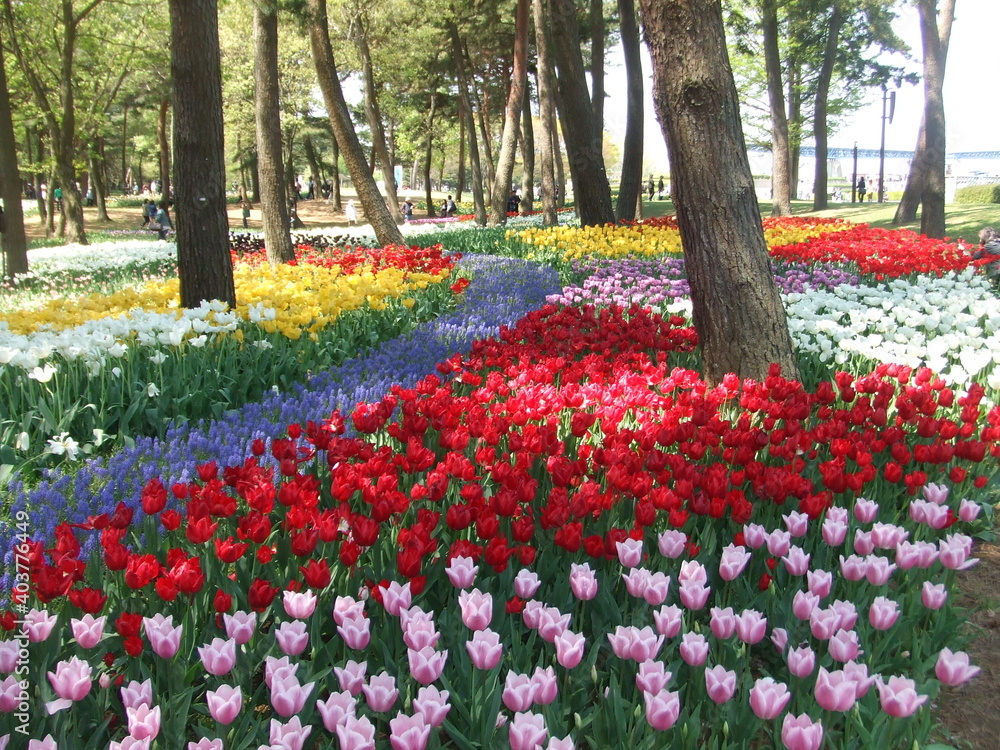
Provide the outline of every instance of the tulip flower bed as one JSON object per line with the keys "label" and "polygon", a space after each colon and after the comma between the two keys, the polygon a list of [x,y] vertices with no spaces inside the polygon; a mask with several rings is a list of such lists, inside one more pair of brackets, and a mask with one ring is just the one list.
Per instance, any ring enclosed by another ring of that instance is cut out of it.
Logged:
{"label": "tulip flower bed", "polygon": [[298,263],[269,268],[260,253],[236,257],[234,274],[239,305],[233,312],[218,304],[207,304],[196,310],[178,310],[179,284],[176,276],[113,292],[50,301],[40,307],[0,316],[0,464],[21,467],[52,464],[62,456],[74,459],[106,444],[121,444],[144,434],[162,435],[172,421],[214,416],[258,398],[273,385],[286,386],[347,359],[360,349],[393,337],[449,309],[468,281],[462,278],[447,285],[457,257],[444,255],[439,248],[300,248]]}
{"label": "tulip flower bed", "polygon": [[973,499],[992,477],[1000,450],[1000,407],[986,408],[981,386],[957,394],[929,371],[888,364],[808,389],[775,371],[762,383],[727,381],[710,389],[689,369],[696,336],[680,317],[663,318],[644,309],[547,307],[439,364],[437,373],[340,413],[255,440],[249,459],[224,466],[206,462],[187,481],[152,480],[112,513],[60,528],[48,543],[20,539],[14,595],[27,612],[22,629],[13,610],[1,618],[0,731],[31,737],[42,747],[320,748],[610,748],[628,742],[637,748],[908,748],[928,740],[931,702],[943,685],[958,685],[976,673],[961,650],[960,614],[950,597],[958,572],[972,566],[972,537],[988,528],[992,514]]}

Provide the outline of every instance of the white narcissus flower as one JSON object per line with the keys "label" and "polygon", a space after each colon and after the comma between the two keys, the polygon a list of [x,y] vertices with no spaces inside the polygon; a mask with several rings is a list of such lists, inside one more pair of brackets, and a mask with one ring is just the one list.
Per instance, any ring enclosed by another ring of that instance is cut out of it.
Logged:
{"label": "white narcissus flower", "polygon": [[146,390],[147,394],[150,398],[154,398],[160,394],[160,389],[153,383],[149,383]]}
{"label": "white narcissus flower", "polygon": [[66,432],[62,432],[59,436],[48,439],[49,452],[55,455],[66,455],[69,460],[75,460],[79,452],[79,444]]}
{"label": "white narcissus flower", "polygon": [[169,358],[163,351],[158,351],[149,357],[149,360],[155,365],[160,365]]}
{"label": "white narcissus flower", "polygon": [[28,377],[41,383],[48,383],[57,372],[57,368],[47,364],[44,367],[36,366],[28,373]]}
{"label": "white narcissus flower", "polygon": [[15,449],[21,451],[28,451],[30,446],[30,435],[26,432],[21,432],[17,437],[15,443]]}

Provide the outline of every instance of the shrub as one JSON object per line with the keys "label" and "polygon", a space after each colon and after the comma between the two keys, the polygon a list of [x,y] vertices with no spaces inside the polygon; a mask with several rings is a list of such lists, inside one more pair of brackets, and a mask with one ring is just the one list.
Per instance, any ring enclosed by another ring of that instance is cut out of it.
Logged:
{"label": "shrub", "polygon": [[957,189],[956,192],[954,202],[961,204],[1000,204],[1000,184],[988,184],[984,185],[973,185]]}

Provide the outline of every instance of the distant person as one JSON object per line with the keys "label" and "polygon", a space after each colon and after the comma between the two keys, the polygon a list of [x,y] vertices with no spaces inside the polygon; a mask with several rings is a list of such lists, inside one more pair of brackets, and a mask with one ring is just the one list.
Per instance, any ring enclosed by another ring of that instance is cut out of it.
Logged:
{"label": "distant person", "polygon": [[95,206],[95,195],[94,188],[92,184],[88,184],[88,188],[86,192],[86,206],[91,207]]}
{"label": "distant person", "polygon": [[519,214],[519,207],[521,200],[520,196],[518,195],[516,191],[512,191],[507,203],[506,212],[508,214]]}
{"label": "distant person", "polygon": [[315,185],[316,185],[314,176],[309,178],[308,185],[307,200],[315,200]]}
{"label": "distant person", "polygon": [[6,233],[6,218],[2,206],[0,206],[0,234]]}
{"label": "distant person", "polygon": [[145,228],[151,224],[154,220],[157,212],[156,206],[153,200],[143,200],[142,208],[143,214],[143,222],[140,228]]}
{"label": "distant person", "polygon": [[452,195],[449,194],[442,207],[441,211],[442,215],[447,217],[454,216],[457,212],[457,207]]}
{"label": "distant person", "polygon": [[161,201],[159,205],[159,209],[155,215],[155,222],[158,226],[158,240],[165,240],[168,231],[173,229],[171,220],[168,211],[168,205],[166,201]]}
{"label": "distant person", "polygon": [[349,200],[345,208],[345,216],[350,226],[355,226],[357,223],[357,211],[354,200]]}
{"label": "distant person", "polygon": [[404,220],[408,222],[413,220],[413,213],[414,205],[410,198],[406,198],[406,199],[402,205],[402,211],[404,218]]}
{"label": "distant person", "polygon": [[988,258],[991,262],[983,266],[985,274],[996,284],[1000,278],[1000,233],[992,227],[986,227],[979,233],[980,247],[973,254],[973,258],[977,260]]}
{"label": "distant person", "polygon": [[864,176],[859,176],[857,184],[857,191],[859,196],[860,202],[864,203],[867,190],[866,182]]}
{"label": "distant person", "polygon": [[646,191],[648,195],[648,200],[652,202],[654,195],[655,191],[655,187],[652,175],[650,175],[647,182]]}
{"label": "distant person", "polygon": [[242,224],[244,228],[249,228],[248,221],[250,217],[251,205],[248,200],[244,199],[241,203],[242,213]]}
{"label": "distant person", "polygon": [[664,181],[663,176],[660,176],[658,182],[657,186],[658,196],[658,200],[664,200],[664,193],[665,185]]}

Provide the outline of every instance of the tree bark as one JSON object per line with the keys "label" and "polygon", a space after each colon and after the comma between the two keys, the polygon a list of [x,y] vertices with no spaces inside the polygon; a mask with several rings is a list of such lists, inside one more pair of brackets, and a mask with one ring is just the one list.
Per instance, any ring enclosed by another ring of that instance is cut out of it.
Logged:
{"label": "tree bark", "polygon": [[235,309],[236,301],[228,234],[221,70],[218,31],[217,0],[170,0],[171,36],[171,72],[174,89],[174,115],[175,217],[181,304],[185,308],[198,307],[203,301],[220,300]]}
{"label": "tree bark", "polygon": [[558,78],[560,117],[574,181],[574,198],[583,226],[613,223],[615,219],[602,152],[601,133],[596,131],[591,103],[580,52],[579,31],[573,0],[551,0],[553,46]]}
{"label": "tree bark", "polygon": [[790,159],[788,126],[782,77],[780,55],[778,45],[778,24],[776,0],[762,0],[761,10],[762,16],[762,29],[769,104],[770,108],[772,143],[772,216],[784,216],[791,215],[790,190]]}
{"label": "tree bark", "polygon": [[339,167],[340,156],[340,152],[336,137],[334,137],[332,145],[333,155],[333,171],[332,180],[333,202],[333,210],[337,212],[342,211],[342,204],[341,183]]}
{"label": "tree bark", "polygon": [[[926,118],[924,114],[921,121],[917,142],[905,185],[903,194],[892,221],[895,226],[916,221],[916,213],[920,205],[922,193],[927,180],[926,137]],[[954,14],[955,0],[944,0],[940,13],[939,28],[940,63],[943,71],[946,63]]]}
{"label": "tree bark", "polygon": [[266,252],[269,263],[274,266],[294,260],[295,253],[290,234],[290,211],[285,195],[285,175],[282,151],[282,137],[280,117],[280,98],[278,64],[278,24],[276,8],[255,3],[253,17],[254,73],[255,94],[254,101],[256,143],[260,181],[260,203]]}
{"label": "tree bark", "polygon": [[522,177],[521,181],[522,191],[521,214],[527,215],[533,212],[535,198],[534,194],[535,150],[533,121],[531,105],[530,82],[526,87],[522,115]]}
{"label": "tree bark", "polygon": [[616,219],[630,221],[636,219],[636,208],[641,190],[644,130],[644,96],[639,33],[635,12],[635,0],[618,0],[621,36],[626,71],[627,89],[627,116],[621,175],[616,214]]}
{"label": "tree bark", "polygon": [[158,136],[161,200],[169,201],[170,191],[170,163],[168,131],[167,127],[169,106],[169,99],[165,97],[160,102],[157,132]]}
{"label": "tree bark", "polygon": [[110,222],[111,220],[107,212],[108,181],[105,142],[104,136],[97,136],[94,151],[91,160],[91,172],[93,176],[98,220],[102,222]]}
{"label": "tree bark", "polygon": [[314,195],[320,194],[322,182],[324,178],[322,166],[313,141],[310,135],[306,134],[303,138],[303,144],[310,171],[310,177],[314,182]]}
{"label": "tree bark", "polygon": [[843,21],[843,14],[839,3],[834,3],[828,25],[826,46],[822,63],[816,86],[814,113],[815,173],[813,195],[813,210],[818,211],[828,208],[828,134],[827,119],[829,90],[835,65],[839,42],[839,34]]}
{"label": "tree bark", "polygon": [[516,152],[522,106],[525,98],[527,75],[527,54],[530,0],[517,0],[512,78],[506,106],[500,152],[498,159],[496,178],[493,184],[489,221],[490,226],[505,224],[507,217],[506,205],[511,192],[511,182]]}
{"label": "tree bark", "polygon": [[605,29],[603,0],[590,0],[591,54],[590,64],[591,82],[591,100],[594,118],[594,126],[597,133],[603,135],[604,127],[605,93]]}
{"label": "tree bark", "polygon": [[554,157],[553,150],[555,126],[554,85],[546,22],[548,15],[546,8],[546,0],[533,0],[533,14],[537,62],[536,83],[538,94],[541,131],[540,142],[540,178],[543,219],[544,226],[554,226],[558,224]]}
{"label": "tree bark", "polygon": [[797,370],[784,310],[772,275],[741,124],[738,98],[728,57],[720,3],[716,0],[640,0],[646,38],[653,62],[654,104],[669,150],[673,201],[676,207],[693,307],[693,319],[702,349],[704,376],[709,384],[719,384],[727,373],[763,381],[772,362],[780,364],[786,377],[796,377]]}
{"label": "tree bark", "polygon": [[945,68],[939,32],[937,14],[937,0],[919,0],[918,5],[924,61],[923,65],[925,100],[924,115],[925,137],[925,180],[921,194],[921,233],[931,238],[943,238],[945,234],[945,189],[946,137],[943,89]]}
{"label": "tree bark", "polygon": [[457,25],[451,20],[447,25],[451,39],[455,62],[460,103],[460,111],[464,114],[469,146],[469,158],[471,171],[475,218],[478,225],[485,225],[487,217],[483,189],[483,179],[479,155],[474,117],[470,101],[464,54],[458,33]]}
{"label": "tree bark", "polygon": [[2,39],[0,42],[0,197],[3,201],[6,227],[0,235],[4,257],[5,279],[13,279],[14,275],[26,273],[28,269],[27,246],[21,197],[21,182],[17,159],[17,154],[10,99],[4,64]]}
{"label": "tree bark", "polygon": [[[481,145],[482,151],[480,158],[484,193],[492,193],[495,177],[494,158],[488,112],[488,97],[485,89],[479,96],[480,106],[474,110],[482,138]],[[467,79],[470,95],[471,104],[471,93],[475,91],[475,77],[470,75]],[[466,52],[465,59],[468,63],[470,59]]]}
{"label": "tree bark", "polygon": [[339,80],[329,35],[326,0],[308,0],[307,4],[310,14],[309,30],[311,47],[320,86],[332,128],[367,219],[370,223],[381,245],[403,244],[403,237],[379,192],[371,173],[368,169],[364,154],[353,125]]}
{"label": "tree bark", "polygon": [[425,152],[422,167],[422,173],[424,181],[425,197],[428,219],[436,216],[432,191],[431,174],[433,155],[433,129],[436,112],[437,98],[436,92],[432,91],[429,111],[426,126],[427,134]]}
{"label": "tree bark", "polygon": [[394,172],[394,162],[389,150],[377,97],[377,90],[367,33],[360,18],[354,20],[354,34],[361,61],[364,84],[364,99],[365,111],[372,137],[373,149],[381,168],[385,190],[386,200],[390,214],[397,225],[404,223],[399,204]]}
{"label": "tree bark", "polygon": [[458,173],[456,192],[456,200],[461,203],[463,193],[465,189],[465,146],[466,142],[465,133],[466,122],[461,95],[458,101],[459,136]]}

